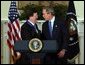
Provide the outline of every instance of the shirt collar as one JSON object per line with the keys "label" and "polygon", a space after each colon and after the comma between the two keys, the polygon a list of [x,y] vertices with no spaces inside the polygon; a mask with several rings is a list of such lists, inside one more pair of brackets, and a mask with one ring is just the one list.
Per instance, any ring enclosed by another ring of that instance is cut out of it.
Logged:
{"label": "shirt collar", "polygon": [[52,16],[54,17],[50,20],[51,22],[52,23],[53,23],[55,19],[55,16]]}
{"label": "shirt collar", "polygon": [[32,24],[34,26],[35,25],[32,21],[28,20],[28,22]]}

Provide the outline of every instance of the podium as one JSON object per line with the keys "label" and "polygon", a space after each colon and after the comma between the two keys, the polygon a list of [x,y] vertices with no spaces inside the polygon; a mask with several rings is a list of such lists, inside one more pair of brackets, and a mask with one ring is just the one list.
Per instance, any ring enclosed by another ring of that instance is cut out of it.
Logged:
{"label": "podium", "polygon": [[[39,42],[39,44],[37,44],[38,42],[37,43],[35,41],[37,40],[33,40],[31,42],[29,40],[20,40],[20,41],[16,41],[14,45],[14,49],[16,52],[22,52],[23,53],[25,52],[25,53],[28,53],[28,54],[31,60],[30,61],[31,64],[41,64],[41,60],[43,60],[43,59],[46,53],[54,53],[57,52],[58,49],[58,44],[57,43],[56,40],[43,40],[41,42]],[[33,44],[34,44],[34,47],[33,47]],[[42,46],[39,46],[39,44]],[[33,48],[35,49],[33,50]],[[35,50],[36,48],[37,50]],[[34,43],[35,42],[35,43]],[[42,44],[41,44],[42,43]],[[37,44],[37,45],[36,44]],[[32,49],[31,49],[32,48]]]}

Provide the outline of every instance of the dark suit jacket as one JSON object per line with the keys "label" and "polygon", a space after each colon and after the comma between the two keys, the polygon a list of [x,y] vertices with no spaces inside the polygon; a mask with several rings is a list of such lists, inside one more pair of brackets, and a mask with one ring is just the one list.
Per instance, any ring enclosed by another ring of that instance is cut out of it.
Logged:
{"label": "dark suit jacket", "polygon": [[[21,30],[21,34],[22,40],[30,40],[34,38],[38,38],[41,39],[41,32],[38,28],[36,24],[36,26],[38,33],[36,31],[33,25],[27,21],[22,25]],[[31,58],[29,57],[33,54],[30,55],[29,53],[24,53],[26,52],[20,54],[22,54],[22,55],[20,59],[15,63],[18,64],[30,64],[31,59],[30,61]]]}
{"label": "dark suit jacket", "polygon": [[[60,51],[60,50],[65,49],[69,48],[68,47],[67,44],[68,46],[68,34],[67,30],[68,32],[67,27],[64,21],[65,20],[58,19],[55,17],[54,25],[53,26],[52,37],[50,36],[49,27],[48,21],[47,20],[44,24],[43,22],[42,29],[42,36],[44,40],[56,40],[58,44],[59,49],[58,48],[58,52],[57,50],[56,53],[47,53],[45,59],[45,63],[51,64],[62,63],[60,64],[65,63],[65,65],[67,61],[66,61],[65,57],[61,58],[61,61],[57,56],[57,55]],[[63,61],[62,62],[62,60],[63,60]]]}
{"label": "dark suit jacket", "polygon": [[36,27],[38,31],[38,34],[36,31],[34,27],[31,23],[27,22],[26,22],[22,25],[21,30],[21,34],[22,40],[30,40],[34,38],[38,38],[41,39],[41,32],[38,28],[36,24]]}
{"label": "dark suit jacket", "polygon": [[56,17],[54,23],[53,28],[52,37],[50,36],[49,29],[48,21],[45,22],[42,27],[42,35],[44,40],[56,40],[58,43],[59,50],[66,49],[67,48],[68,36],[67,38],[68,35],[67,28],[65,24],[64,20],[58,19]]}

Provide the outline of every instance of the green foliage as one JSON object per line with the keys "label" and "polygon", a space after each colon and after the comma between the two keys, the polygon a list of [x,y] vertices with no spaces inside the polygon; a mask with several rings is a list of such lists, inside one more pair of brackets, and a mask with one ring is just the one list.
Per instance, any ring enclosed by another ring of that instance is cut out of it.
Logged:
{"label": "green foliage", "polygon": [[59,18],[66,18],[67,9],[67,5],[57,4],[59,5],[54,6],[55,15]]}
{"label": "green foliage", "polygon": [[[26,13],[26,9],[27,10],[34,7],[37,9],[38,13],[38,20],[44,20],[44,18],[42,16],[42,6],[38,5],[30,4],[20,9],[24,10],[23,11],[23,12],[20,17],[20,20],[25,20],[27,15]],[[59,4],[54,6],[55,15],[59,18],[62,17],[60,18],[65,18],[67,10],[67,6],[65,5]]]}

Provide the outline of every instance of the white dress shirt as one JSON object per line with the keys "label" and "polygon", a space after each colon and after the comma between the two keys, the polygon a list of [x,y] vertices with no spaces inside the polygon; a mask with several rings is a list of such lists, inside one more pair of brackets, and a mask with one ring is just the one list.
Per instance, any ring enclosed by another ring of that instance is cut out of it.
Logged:
{"label": "white dress shirt", "polygon": [[34,27],[35,24],[29,20],[27,21],[30,22]]}

